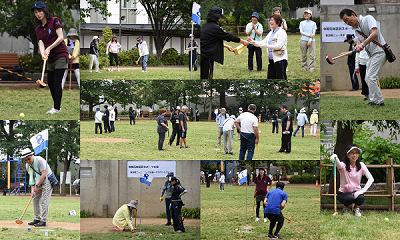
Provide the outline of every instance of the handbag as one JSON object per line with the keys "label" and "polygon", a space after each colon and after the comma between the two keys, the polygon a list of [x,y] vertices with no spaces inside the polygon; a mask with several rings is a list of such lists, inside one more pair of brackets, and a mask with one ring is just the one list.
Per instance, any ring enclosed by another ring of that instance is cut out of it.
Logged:
{"label": "handbag", "polygon": [[[48,176],[48,178],[51,184],[51,185],[53,189],[59,182],[54,174],[55,173],[50,173],[52,174]],[[41,176],[41,173],[37,172],[30,164],[30,166],[32,169],[34,171]]]}
{"label": "handbag", "polygon": [[[374,40],[372,42],[376,44],[383,49],[386,55],[387,60],[391,63],[395,61],[396,59],[396,57],[392,51],[389,45],[386,43],[383,45],[379,43]],[[357,32],[365,38],[367,38],[367,36],[360,31],[358,30],[356,30]]]}

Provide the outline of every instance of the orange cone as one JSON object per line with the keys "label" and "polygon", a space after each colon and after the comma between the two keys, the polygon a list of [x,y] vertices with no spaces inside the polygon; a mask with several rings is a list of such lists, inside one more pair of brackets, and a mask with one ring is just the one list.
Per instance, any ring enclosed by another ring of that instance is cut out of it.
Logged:
{"label": "orange cone", "polygon": [[318,188],[318,180],[316,180],[316,184],[315,188]]}

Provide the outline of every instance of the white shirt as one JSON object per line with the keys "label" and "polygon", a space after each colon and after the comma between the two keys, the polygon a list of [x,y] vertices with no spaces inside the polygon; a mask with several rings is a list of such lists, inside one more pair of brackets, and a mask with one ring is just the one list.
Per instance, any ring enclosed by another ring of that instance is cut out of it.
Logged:
{"label": "white shirt", "polygon": [[[362,32],[368,37],[370,34],[370,30],[373,28],[377,28],[377,36],[374,40],[379,43],[383,45],[385,44],[385,41],[382,35],[380,30],[377,25],[377,23],[374,17],[370,15],[364,16],[360,15],[359,18],[358,22],[358,26],[352,28],[355,32],[355,34],[359,39],[362,42],[366,39],[357,32],[356,30],[358,30]],[[384,50],[373,42],[368,43],[365,48],[367,52],[370,56],[374,55],[375,53],[384,52]]]}
{"label": "white shirt", "polygon": [[220,180],[219,178],[220,183],[225,183],[225,175],[221,175]]}
{"label": "white shirt", "polygon": [[115,121],[115,111],[113,110],[110,111],[109,121]]}
{"label": "white shirt", "polygon": [[99,111],[97,111],[95,115],[95,123],[102,123],[102,121],[103,113],[102,113]]}
{"label": "white shirt", "polygon": [[367,62],[369,58],[368,54],[365,50],[364,48],[363,50],[358,53],[356,53],[356,56],[355,69],[360,69],[359,65],[367,65]]}
{"label": "white shirt", "polygon": [[223,124],[223,132],[229,131],[233,131],[233,129],[235,126],[234,120],[231,118],[229,118],[225,120]]}
{"label": "white shirt", "polygon": [[241,114],[235,121],[239,123],[240,121],[241,125],[241,132],[246,133],[254,133],[254,127],[258,127],[258,120],[256,116],[253,113],[249,112],[245,112]]}
{"label": "white shirt", "polygon": [[140,57],[147,55],[149,55],[149,52],[147,46],[147,42],[143,40],[142,41],[142,42],[138,44],[139,52]]}

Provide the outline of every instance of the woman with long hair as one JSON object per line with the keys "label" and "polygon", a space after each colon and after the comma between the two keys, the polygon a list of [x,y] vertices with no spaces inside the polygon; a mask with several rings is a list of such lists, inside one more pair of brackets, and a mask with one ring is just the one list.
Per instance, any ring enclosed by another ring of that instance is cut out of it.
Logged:
{"label": "woman with long hair", "polygon": [[[121,48],[120,42],[119,44],[117,41],[117,37],[114,35],[111,40],[107,45],[107,47],[106,51],[109,55],[111,69],[108,71],[113,71],[113,59],[114,57],[117,66],[117,70],[120,71],[119,69],[118,54],[118,49]],[[110,50],[109,52],[107,51]]]}
{"label": "woman with long hair", "polygon": [[[272,184],[272,180],[265,174],[266,172],[264,168],[260,166],[258,176],[256,177],[254,181],[255,185],[254,198],[256,198],[256,222],[259,221],[259,209],[267,194],[270,189],[271,191]],[[264,222],[267,222],[267,219],[265,213],[264,216]],[[268,188],[268,184],[270,184],[269,190]]]}

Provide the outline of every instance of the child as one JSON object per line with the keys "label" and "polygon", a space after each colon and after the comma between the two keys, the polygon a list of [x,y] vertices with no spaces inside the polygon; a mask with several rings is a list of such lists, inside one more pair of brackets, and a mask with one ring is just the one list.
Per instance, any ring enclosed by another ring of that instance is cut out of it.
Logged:
{"label": "child", "polygon": [[304,16],[305,20],[301,21],[299,26],[301,35],[300,46],[301,51],[302,55],[302,69],[303,71],[307,71],[307,49],[308,49],[310,56],[309,69],[312,73],[315,69],[315,33],[317,29],[316,23],[312,20],[312,12],[309,8],[304,11]]}
{"label": "child", "polygon": [[102,134],[102,123],[103,113],[100,112],[100,107],[97,107],[96,110],[97,111],[95,115],[95,134],[99,134],[98,133],[97,129],[99,128],[100,130],[100,134]]}
{"label": "child", "polygon": [[224,191],[225,177],[224,172],[221,172],[220,181],[219,180],[220,184],[220,191]]}
{"label": "child", "polygon": [[[276,189],[268,192],[264,200],[265,207],[264,212],[269,220],[270,220],[270,224],[269,229],[268,238],[277,239],[283,239],[279,236],[279,232],[283,225],[284,221],[284,217],[281,211],[285,206],[288,199],[288,195],[283,191],[285,184],[282,182],[277,182],[276,185]],[[276,226],[275,232],[273,235],[273,230]]]}
{"label": "child", "polygon": [[314,109],[310,118],[310,135],[314,137],[316,137],[317,126],[318,120],[318,111],[315,109]]}

